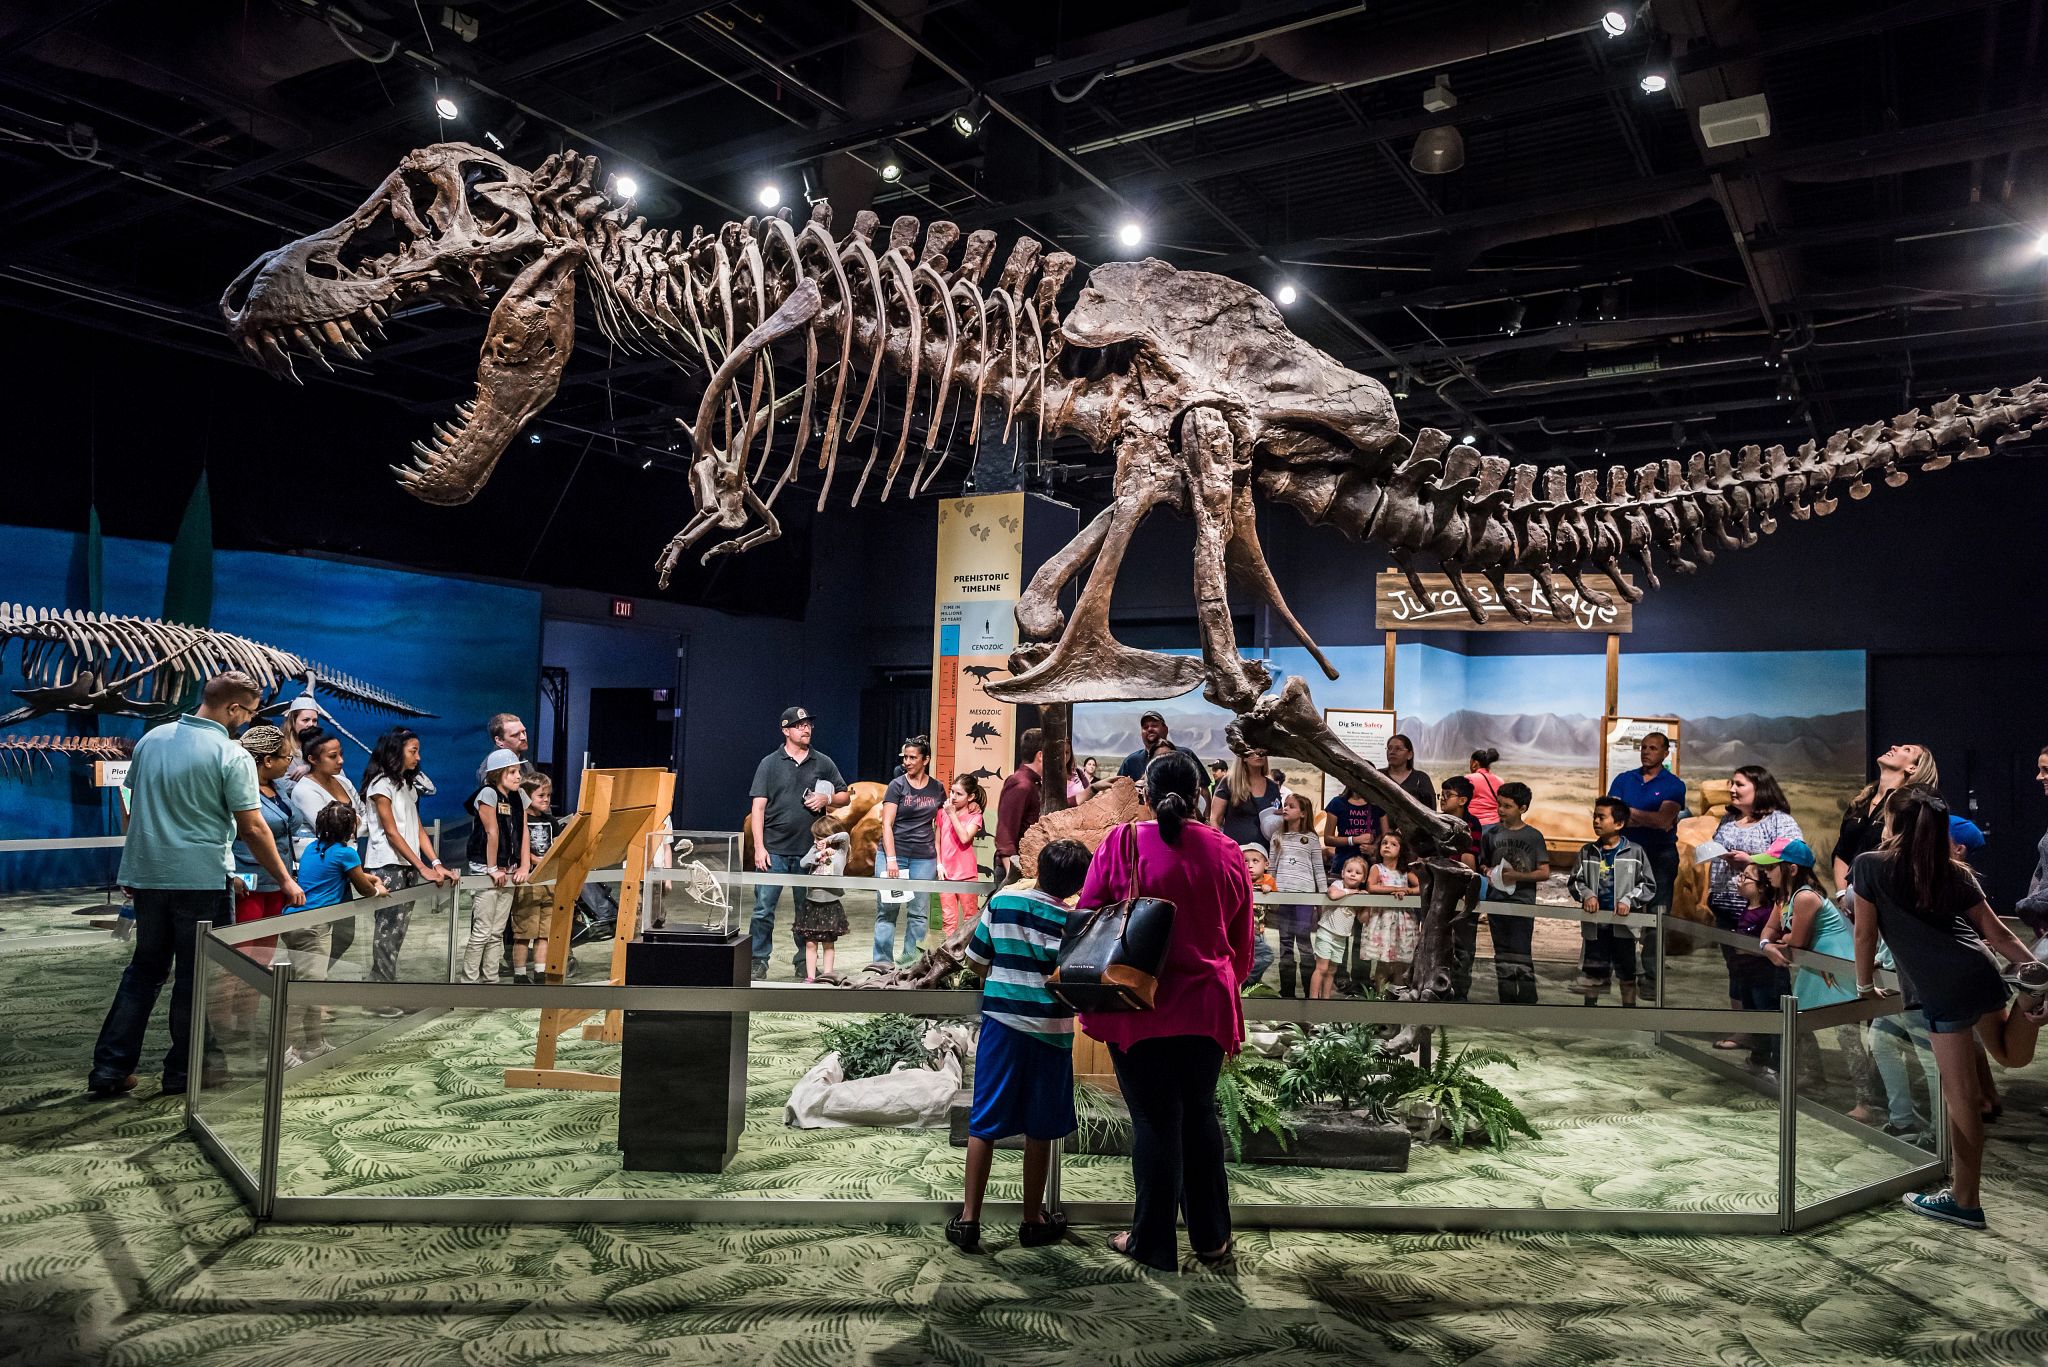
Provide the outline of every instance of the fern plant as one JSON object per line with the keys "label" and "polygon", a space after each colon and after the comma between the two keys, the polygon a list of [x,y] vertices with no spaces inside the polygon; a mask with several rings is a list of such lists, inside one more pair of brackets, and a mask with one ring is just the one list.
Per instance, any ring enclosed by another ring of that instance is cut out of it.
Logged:
{"label": "fern plant", "polygon": [[1275,1086],[1277,1100],[1290,1111],[1321,1104],[1349,1111],[1374,1102],[1385,1089],[1380,1081],[1386,1064],[1375,1055],[1371,1034],[1356,1027],[1318,1030],[1290,1053]]}
{"label": "fern plant", "polygon": [[1241,1053],[1227,1060],[1218,1078],[1216,1096],[1219,1118],[1230,1161],[1242,1161],[1244,1140],[1251,1134],[1267,1133],[1285,1150],[1296,1132],[1281,1110],[1278,1088],[1286,1072],[1284,1066],[1272,1060]]}
{"label": "fern plant", "polygon": [[930,1066],[933,1057],[923,1044],[927,1023],[904,1014],[883,1014],[870,1017],[858,1017],[841,1024],[826,1025],[820,1033],[827,1052],[837,1051],[845,1081],[887,1074],[899,1065]]}
{"label": "fern plant", "polygon": [[1513,1056],[1499,1050],[1469,1047],[1454,1054],[1439,1055],[1426,1070],[1403,1061],[1404,1075],[1394,1102],[1431,1107],[1447,1129],[1453,1147],[1463,1147],[1468,1130],[1483,1129],[1489,1146],[1503,1148],[1515,1133],[1534,1138],[1539,1134],[1510,1098],[1478,1075],[1476,1069],[1493,1065],[1518,1066]]}

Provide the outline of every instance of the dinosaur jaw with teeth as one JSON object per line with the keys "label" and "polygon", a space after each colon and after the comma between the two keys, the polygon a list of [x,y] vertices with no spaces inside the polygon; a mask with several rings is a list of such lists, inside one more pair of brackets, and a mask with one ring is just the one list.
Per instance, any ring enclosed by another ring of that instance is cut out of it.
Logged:
{"label": "dinosaur jaw with teeth", "polygon": [[576,269],[584,255],[579,247],[550,247],[508,286],[492,311],[479,361],[475,398],[457,407],[459,422],[437,425],[431,442],[415,442],[413,464],[392,467],[403,489],[424,501],[439,505],[466,504],[483,486],[511,440],[554,396],[573,348]]}

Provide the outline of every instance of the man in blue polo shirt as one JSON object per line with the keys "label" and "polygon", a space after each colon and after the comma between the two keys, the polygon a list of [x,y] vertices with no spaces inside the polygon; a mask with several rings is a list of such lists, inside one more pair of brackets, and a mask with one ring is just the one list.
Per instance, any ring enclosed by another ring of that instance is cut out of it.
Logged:
{"label": "man in blue polo shirt", "polygon": [[[1640,741],[1641,768],[1614,776],[1607,795],[1628,804],[1630,811],[1622,836],[1643,848],[1657,883],[1656,897],[1648,909],[1652,917],[1669,913],[1678,870],[1676,826],[1685,813],[1686,784],[1666,767],[1671,742],[1665,733],[1651,730]],[[1644,929],[1640,987],[1644,1000],[1656,1000],[1657,986],[1655,979],[1657,922],[1653,919]]]}
{"label": "man in blue polo shirt", "polygon": [[231,845],[238,837],[284,893],[287,906],[303,905],[305,897],[279,854],[262,814],[254,761],[232,738],[255,717],[261,690],[247,674],[231,670],[207,681],[198,710],[143,735],[134,749],[129,777],[133,809],[116,881],[133,893],[136,916],[133,950],[96,1044],[87,1087],[94,1096],[113,1097],[134,1088],[146,1028],[165,978],[174,974],[169,1026],[172,1034],[163,1064],[163,1091],[172,1094],[186,1089],[196,925],[232,923],[228,880],[233,868]]}

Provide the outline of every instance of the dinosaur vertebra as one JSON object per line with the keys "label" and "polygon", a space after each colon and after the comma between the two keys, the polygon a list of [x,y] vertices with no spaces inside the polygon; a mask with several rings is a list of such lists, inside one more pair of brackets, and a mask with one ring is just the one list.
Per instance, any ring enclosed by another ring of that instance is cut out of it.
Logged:
{"label": "dinosaur vertebra", "polygon": [[[221,301],[230,329],[253,358],[288,373],[293,352],[362,354],[360,333],[392,308],[432,295],[491,310],[475,402],[399,478],[423,499],[454,503],[473,496],[519,426],[551,397],[569,352],[578,292],[618,346],[666,355],[709,373],[691,432],[694,515],[657,561],[663,585],[681,554],[715,529],[731,533],[704,556],[742,551],[780,534],[772,506],[815,440],[825,506],[846,437],[866,421],[885,372],[898,396],[853,486],[857,503],[882,459],[881,497],[893,492],[913,441],[920,453],[905,488],[926,489],[946,458],[941,436],[964,418],[971,441],[1026,417],[1042,436],[1069,436],[1117,453],[1111,505],[1037,572],[1016,610],[1023,645],[990,695],[1035,704],[1172,697],[1195,688],[1238,715],[1235,742],[1306,760],[1369,793],[1431,857],[1469,844],[1463,824],[1422,807],[1329,733],[1298,678],[1272,696],[1267,668],[1236,650],[1225,581],[1233,574],[1262,598],[1333,679],[1337,673],[1286,607],[1256,537],[1254,492],[1386,549],[1411,576],[1416,556],[1436,558],[1476,621],[1484,614],[1463,576],[1483,574],[1517,617],[1531,614],[1504,586],[1508,571],[1530,573],[1562,617],[1561,574],[1598,606],[1610,600],[1583,580],[1598,571],[1628,597],[1623,556],[1657,585],[1656,551],[1682,573],[1770,532],[1779,506],[1796,519],[1833,510],[1837,485],[1861,499],[1875,474],[1892,484],[2025,436],[2048,421],[2048,388],[1956,399],[1797,448],[1704,453],[1627,472],[1541,470],[1479,453],[1428,427],[1405,439],[1386,389],[1294,336],[1273,304],[1244,283],[1149,260],[1096,267],[1065,316],[1055,306],[1075,260],[1019,239],[992,290],[981,289],[996,237],[950,225],[897,218],[878,252],[872,212],[835,240],[825,205],[799,230],[778,216],[679,235],[632,219],[601,190],[597,162],[567,151],[528,173],[477,147],[445,143],[414,152],[353,216],[253,263]],[[1109,599],[1124,551],[1144,516],[1161,504],[1196,519],[1195,595],[1204,648],[1201,661],[1124,647],[1108,631]],[[1459,864],[1437,858],[1424,938],[1448,936],[1448,917],[1476,881]],[[1062,588],[1093,562],[1069,623],[1057,605]],[[804,376],[788,393],[777,393],[777,351]],[[796,417],[786,456],[775,451],[779,420]]]}
{"label": "dinosaur vertebra", "polygon": [[[0,604],[0,656],[12,640],[22,642],[21,671],[29,686],[14,691],[24,705],[0,717],[0,727],[51,714],[129,716],[154,721],[176,714],[194,688],[216,672],[236,669],[248,674],[267,693],[294,682],[373,711],[412,718],[432,715],[378,688],[300,656],[230,633],[148,618]],[[282,707],[283,700],[273,698],[269,707]]]}
{"label": "dinosaur vertebra", "polygon": [[132,741],[122,737],[46,734],[0,737],[0,771],[18,766],[23,773],[33,773],[35,761],[40,760],[46,769],[55,770],[50,756],[99,760],[126,760],[132,751]]}

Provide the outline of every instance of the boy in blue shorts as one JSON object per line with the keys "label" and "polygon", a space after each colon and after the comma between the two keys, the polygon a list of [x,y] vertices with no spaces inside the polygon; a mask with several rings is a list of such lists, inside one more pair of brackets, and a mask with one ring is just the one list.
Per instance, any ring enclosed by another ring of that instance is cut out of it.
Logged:
{"label": "boy in blue shorts", "polygon": [[991,898],[965,950],[968,965],[984,978],[962,1210],[946,1227],[946,1238],[965,1252],[979,1252],[979,1217],[997,1140],[1020,1133],[1025,1139],[1021,1246],[1038,1247],[1056,1243],[1066,1232],[1064,1214],[1047,1215],[1042,1207],[1053,1141],[1071,1134],[1077,1123],[1073,1099],[1072,1013],[1045,984],[1055,967],[1067,919],[1066,901],[1081,890],[1090,862],[1090,851],[1076,840],[1051,841],[1038,855],[1036,888],[1006,888]]}

